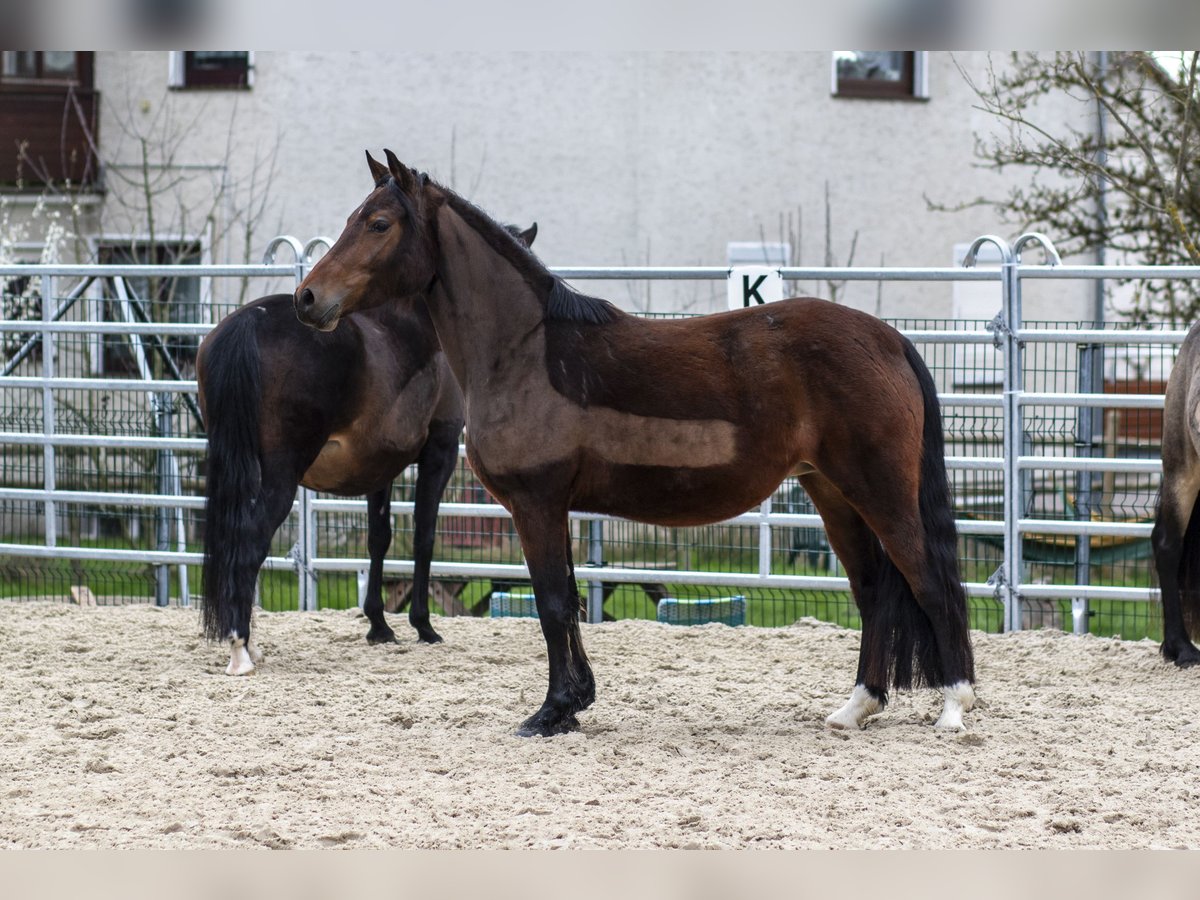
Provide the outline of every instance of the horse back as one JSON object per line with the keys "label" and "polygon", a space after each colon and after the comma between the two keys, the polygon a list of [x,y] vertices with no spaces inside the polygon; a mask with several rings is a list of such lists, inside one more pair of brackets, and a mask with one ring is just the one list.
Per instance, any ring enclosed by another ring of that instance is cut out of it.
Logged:
{"label": "horse back", "polygon": [[649,321],[626,315],[604,325],[547,322],[546,371],[554,391],[582,408],[607,407],[638,416],[700,420],[721,420],[745,426],[760,418],[773,426],[786,406],[838,403],[882,405],[909,397],[915,384],[904,356],[904,338],[891,327],[866,313],[814,298],[797,298],[752,308],[687,319]]}
{"label": "horse back", "polygon": [[[663,524],[686,525],[736,514],[762,500],[791,472],[829,469],[836,459],[905,443],[916,447],[904,460],[918,462],[925,414],[923,394],[906,354],[907,341],[893,329],[872,316],[821,300],[802,298],[745,310],[690,319],[649,321],[625,315],[601,324],[546,322],[545,376],[552,390],[538,406],[502,428],[479,429],[472,458],[500,496],[548,479],[569,482],[572,508],[626,515]],[[546,426],[543,441],[520,440],[531,416]],[[528,379],[530,395],[537,374]]]}

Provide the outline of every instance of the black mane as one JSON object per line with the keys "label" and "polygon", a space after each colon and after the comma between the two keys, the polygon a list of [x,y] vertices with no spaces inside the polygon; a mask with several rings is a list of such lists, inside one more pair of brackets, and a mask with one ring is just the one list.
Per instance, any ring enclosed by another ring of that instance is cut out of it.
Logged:
{"label": "black mane", "polygon": [[589,324],[602,324],[613,321],[621,312],[609,301],[581,293],[550,272],[539,259],[504,227],[474,205],[449,189],[439,185],[450,207],[500,255],[514,266],[543,302],[547,321],[565,321]]}

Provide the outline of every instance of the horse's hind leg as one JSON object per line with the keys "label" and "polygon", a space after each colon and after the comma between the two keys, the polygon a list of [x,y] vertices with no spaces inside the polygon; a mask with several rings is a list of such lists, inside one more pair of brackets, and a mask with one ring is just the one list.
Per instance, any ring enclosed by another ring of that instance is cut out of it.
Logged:
{"label": "horse's hind leg", "polygon": [[[974,707],[974,677],[973,656],[967,623],[965,597],[958,574],[957,550],[952,511],[945,502],[927,512],[931,522],[922,521],[918,468],[903,458],[860,460],[840,458],[829,465],[836,477],[829,477],[877,537],[887,558],[880,563],[876,589],[881,657],[892,661],[892,685],[905,689],[922,680],[944,691],[944,708],[936,727],[961,730],[963,713]],[[869,669],[876,656],[868,650],[865,660]]]}
{"label": "horse's hind leg", "polygon": [[1180,584],[1180,571],[1186,552],[1196,553],[1196,547],[1188,547],[1188,538],[1196,539],[1189,526],[1197,500],[1197,490],[1200,485],[1200,465],[1193,464],[1186,473],[1181,473],[1168,457],[1164,454],[1164,473],[1159,506],[1152,535],[1152,544],[1161,592],[1164,635],[1161,650],[1163,657],[1181,667],[1189,667],[1200,663],[1200,651],[1190,640],[1183,616],[1181,588],[1193,587]]}
{"label": "horse's hind leg", "polygon": [[409,620],[422,642],[431,643],[441,642],[442,638],[431,626],[429,616],[429,576],[436,534],[437,515],[443,493],[457,465],[459,440],[463,425],[459,420],[435,421],[431,423],[426,441],[419,454],[414,511],[414,575],[413,596],[409,611]]}
{"label": "horse's hind leg", "polygon": [[386,621],[382,596],[382,577],[383,563],[392,540],[392,528],[390,512],[390,496],[392,484],[367,495],[368,515],[368,548],[370,560],[363,611],[370,622],[370,628],[365,638],[369,644],[395,642],[395,634]]}
{"label": "horse's hind leg", "polygon": [[[955,547],[943,547],[935,554],[928,553],[926,547],[931,538],[919,515],[915,511],[911,517],[898,517],[879,524],[877,532],[888,557],[903,578],[904,586],[900,592],[910,599],[900,598],[892,610],[898,624],[897,632],[912,636],[896,650],[895,666],[909,666],[908,675],[902,669],[894,681],[901,687],[919,678],[944,691],[944,708],[934,727],[947,730],[963,730],[963,713],[970,711],[975,704],[973,655],[967,622],[965,597],[958,576],[957,557],[947,556],[957,552]],[[915,598],[917,609],[911,605]]]}
{"label": "horse's hind leg", "polygon": [[826,719],[826,725],[836,729],[862,728],[868,717],[882,711],[887,703],[889,636],[879,613],[878,588],[885,558],[877,540],[862,518],[831,483],[820,475],[808,475],[800,479],[822,518],[829,543],[846,570],[862,622],[859,662],[854,689],[847,703]]}
{"label": "horse's hind leg", "polygon": [[262,654],[253,642],[251,631],[255,584],[259,570],[270,549],[271,540],[279,526],[290,512],[297,484],[279,477],[271,477],[264,472],[262,488],[242,531],[235,539],[241,546],[231,576],[234,623],[229,635],[231,658],[226,670],[227,675],[250,675],[262,659]]}

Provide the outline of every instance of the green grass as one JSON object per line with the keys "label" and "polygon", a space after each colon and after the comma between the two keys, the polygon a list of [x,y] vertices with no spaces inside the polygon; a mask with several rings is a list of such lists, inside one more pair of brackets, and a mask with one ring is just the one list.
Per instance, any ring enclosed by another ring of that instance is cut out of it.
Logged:
{"label": "green grass", "polygon": [[[0,597],[40,597],[68,601],[72,585],[86,584],[102,602],[149,602],[154,598],[155,566],[135,563],[11,557],[0,562]],[[749,587],[740,589],[667,584],[666,594],[677,597],[720,597],[740,593],[747,597],[747,623],[759,626],[786,626],[806,616],[852,628],[861,627],[857,611],[848,592],[798,591]],[[1093,635],[1162,640],[1161,610],[1157,604],[1134,601],[1091,601],[1089,630]],[[696,570],[720,572],[753,571],[757,568],[757,550],[745,547],[693,548],[687,561]],[[259,591],[262,608],[273,611],[295,610],[298,605],[297,577],[292,570],[265,570],[260,573]],[[605,603],[605,613],[616,618],[655,619],[655,606],[639,585],[619,585]],[[324,573],[319,576],[318,591],[322,608],[351,608],[358,604],[358,587],[355,573]],[[1146,560],[1092,567],[1092,584],[1146,587],[1152,583],[1150,564]],[[1003,623],[1001,604],[989,598],[970,598],[971,627],[999,633]],[[1059,625],[1066,630],[1073,628],[1069,600],[1040,604],[1029,626]],[[772,561],[775,574],[822,575],[838,574],[813,565],[803,552],[793,558],[780,551]],[[1075,573],[1071,565],[1036,564],[1029,577],[1043,583],[1070,584]],[[966,581],[984,581],[997,566],[994,559],[965,559],[962,570]],[[469,582],[459,598],[468,609],[476,606],[491,589],[491,582],[485,579]],[[74,545],[93,548],[135,547],[128,539],[77,540]],[[189,586],[192,595],[203,593],[200,567],[188,566]],[[171,567],[171,598],[179,601],[178,569]],[[626,561],[617,546],[608,562],[617,566]],[[656,548],[666,560],[666,548],[650,547],[639,560],[644,564]],[[435,613],[445,613],[434,601],[431,606]]]}

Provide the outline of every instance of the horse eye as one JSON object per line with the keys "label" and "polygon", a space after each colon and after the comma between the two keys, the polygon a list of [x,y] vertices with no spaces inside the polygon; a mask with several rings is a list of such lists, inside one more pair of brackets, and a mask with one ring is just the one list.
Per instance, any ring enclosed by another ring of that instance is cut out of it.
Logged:
{"label": "horse eye", "polygon": [[369,228],[372,232],[381,233],[386,231],[389,227],[389,223],[385,220],[375,220],[369,224]]}

